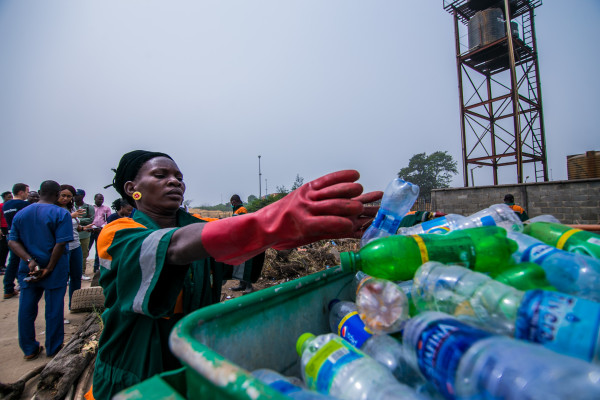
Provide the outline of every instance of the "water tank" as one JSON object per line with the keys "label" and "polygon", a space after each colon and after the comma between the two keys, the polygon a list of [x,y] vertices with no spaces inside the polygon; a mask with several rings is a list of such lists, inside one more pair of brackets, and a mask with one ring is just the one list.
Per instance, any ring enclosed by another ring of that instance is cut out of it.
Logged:
{"label": "water tank", "polygon": [[506,36],[505,21],[501,9],[497,8],[491,8],[478,12],[469,20],[468,27],[468,37],[469,49],[472,50],[488,44]]}
{"label": "water tank", "polygon": [[517,22],[513,21],[512,20],[510,24],[511,28],[511,33],[513,38],[515,39],[519,38],[519,26]]}
{"label": "water tank", "polygon": [[600,178],[600,151],[587,151],[585,154],[571,155],[567,157],[568,180],[577,179]]}

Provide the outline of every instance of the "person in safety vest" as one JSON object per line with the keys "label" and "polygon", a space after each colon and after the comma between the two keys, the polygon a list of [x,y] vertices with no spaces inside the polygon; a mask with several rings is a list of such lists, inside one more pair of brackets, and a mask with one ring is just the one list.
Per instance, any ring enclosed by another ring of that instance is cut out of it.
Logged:
{"label": "person in safety vest", "polygon": [[106,311],[102,314],[104,328],[100,337],[93,379],[93,398],[110,399],[119,392],[160,373],[182,367],[179,361],[169,350],[168,339],[175,324],[185,315],[200,308],[220,301],[223,276],[227,266],[238,265],[270,248],[281,250],[294,248],[321,240],[343,238],[360,238],[377,212],[377,208],[363,205],[381,199],[383,192],[363,193],[362,185],[356,182],[360,174],[354,170],[334,172],[303,185],[280,200],[255,212],[206,223],[180,209],[186,188],[182,173],[173,159],[165,153],[136,150],[123,155],[116,170],[113,185],[119,194],[138,210],[132,217],[118,219],[103,228],[98,239],[98,250],[101,267],[100,284],[104,289]]}
{"label": "person in safety vest", "polygon": [[511,194],[506,194],[504,198],[504,203],[507,205],[517,214],[521,221],[525,221],[529,219],[527,212],[520,206],[515,204],[514,196]]}

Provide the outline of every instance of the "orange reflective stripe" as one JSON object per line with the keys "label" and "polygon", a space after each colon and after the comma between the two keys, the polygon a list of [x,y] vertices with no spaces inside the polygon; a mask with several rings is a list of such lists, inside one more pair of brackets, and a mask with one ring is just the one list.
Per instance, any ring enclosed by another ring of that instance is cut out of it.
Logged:
{"label": "orange reflective stripe", "polygon": [[406,213],[405,216],[412,215],[416,213],[416,211],[410,211]]}
{"label": "orange reflective stripe", "polygon": [[130,218],[121,218],[114,221],[103,227],[99,236],[97,240],[97,246],[98,256],[106,260],[112,260],[112,257],[108,253],[108,249],[112,243],[114,239],[115,233],[123,229],[140,228],[148,229],[145,226],[136,222]]}
{"label": "orange reflective stripe", "polygon": [[194,217],[199,219],[203,221],[210,222],[220,220],[217,218],[202,217],[200,214],[190,214]]}
{"label": "orange reflective stripe", "polygon": [[234,214],[241,215],[239,214],[244,214],[248,213],[247,209],[246,208],[242,206],[243,207],[241,207],[234,212]]}
{"label": "orange reflective stripe", "polygon": [[511,205],[513,206],[509,206],[512,210],[520,214],[522,214],[524,211],[525,210],[521,207],[517,205]]}
{"label": "orange reflective stripe", "polygon": [[175,305],[173,313],[176,314],[182,314],[183,312],[183,290],[181,290],[176,301],[176,305]]}

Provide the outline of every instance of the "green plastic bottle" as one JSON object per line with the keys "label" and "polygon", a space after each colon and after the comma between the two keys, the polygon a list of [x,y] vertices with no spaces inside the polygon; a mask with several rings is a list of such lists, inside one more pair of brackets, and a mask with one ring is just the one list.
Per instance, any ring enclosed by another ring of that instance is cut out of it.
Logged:
{"label": "green plastic bottle", "polygon": [[511,263],[511,255],[517,248],[517,243],[507,238],[505,229],[495,226],[485,226],[476,228],[454,231],[444,235],[426,234],[407,236],[396,235],[378,239],[371,242],[357,252],[345,252],[340,254],[342,268],[355,272],[360,270],[372,276],[395,281],[411,280],[418,267],[428,261],[437,261],[443,263],[452,263],[461,265],[476,271],[498,274]]}
{"label": "green plastic bottle", "polygon": [[498,275],[492,277],[496,280],[519,290],[524,291],[536,289],[542,289],[548,291],[553,291],[557,290],[548,282],[544,269],[537,264],[530,262],[523,262],[510,267],[506,270]]}
{"label": "green plastic bottle", "polygon": [[581,254],[600,259],[600,235],[567,226],[560,224],[548,222],[534,222],[526,225],[523,232],[547,244],[555,247],[559,249],[573,253]]}

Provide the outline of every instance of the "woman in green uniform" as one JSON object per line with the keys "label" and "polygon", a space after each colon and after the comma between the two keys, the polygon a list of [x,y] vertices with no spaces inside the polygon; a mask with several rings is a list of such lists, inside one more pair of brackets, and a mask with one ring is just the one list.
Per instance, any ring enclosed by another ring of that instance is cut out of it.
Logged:
{"label": "woman in green uniform", "polygon": [[224,264],[237,265],[271,247],[277,249],[293,248],[319,240],[347,237],[359,238],[378,209],[362,205],[382,198],[382,192],[362,193],[362,186],[356,182],[359,172],[350,170],[332,173],[304,185],[279,201],[251,214],[205,223],[180,209],[185,189],[182,173],[170,156],[160,153],[137,150],[124,155],[120,161],[113,183],[116,190],[138,210],[132,218],[121,218],[105,226],[98,239],[98,251],[102,268],[100,282],[104,290],[106,310],[103,315],[104,328],[100,339],[94,374],[93,393],[95,399],[107,399],[124,389],[157,374],[181,366],[168,347],[168,336],[175,323],[184,315],[199,308],[219,301]]}

